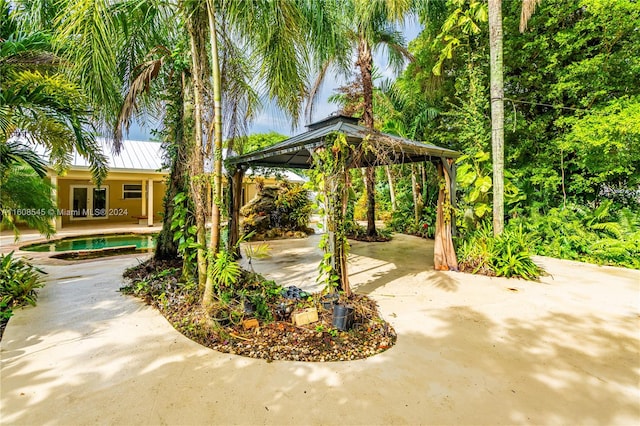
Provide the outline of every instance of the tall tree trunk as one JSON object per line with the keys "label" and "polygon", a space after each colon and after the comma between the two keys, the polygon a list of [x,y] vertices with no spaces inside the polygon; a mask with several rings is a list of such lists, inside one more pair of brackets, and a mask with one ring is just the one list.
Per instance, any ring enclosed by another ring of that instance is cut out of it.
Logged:
{"label": "tall tree trunk", "polygon": [[395,185],[391,171],[391,167],[389,166],[385,166],[385,171],[387,176],[390,194],[391,206],[392,212],[395,212],[397,209],[396,194],[395,189]]}
{"label": "tall tree trunk", "polygon": [[502,11],[502,0],[489,0],[488,6],[490,39],[490,85],[491,107],[492,147],[493,175],[493,229],[496,236],[502,233],[504,226],[504,98],[503,75],[503,50]]}
{"label": "tall tree trunk", "polygon": [[228,221],[228,240],[227,251],[235,251],[236,258],[241,258],[241,253],[239,247],[236,247],[240,237],[239,233],[240,217],[239,211],[242,206],[242,197],[243,181],[245,170],[246,169],[237,167],[233,174],[227,177],[229,183],[228,194],[228,204],[229,208]]}
{"label": "tall tree trunk", "polygon": [[197,250],[198,282],[200,290],[204,290],[207,272],[206,245],[206,198],[204,190],[204,166],[203,125],[204,95],[203,66],[207,54],[205,48],[206,44],[202,36],[205,25],[202,25],[201,10],[194,10],[187,20],[187,28],[189,33],[192,64],[194,107],[194,130],[195,142],[190,162],[190,189],[195,208],[197,233],[197,242],[199,246]]}
{"label": "tall tree trunk", "polygon": [[[373,92],[372,71],[373,59],[371,49],[369,44],[361,33],[358,42],[358,58],[356,64],[359,67],[361,75],[363,92],[363,114],[362,119],[365,126],[374,131],[373,102]],[[375,236],[377,233],[375,225],[375,169],[372,167],[367,167],[366,174],[367,208],[367,236]]]}
{"label": "tall tree trunk", "polygon": [[421,163],[419,166],[421,175],[422,176],[421,187],[422,194],[423,206],[428,203],[428,186],[426,170],[425,163]]}
{"label": "tall tree trunk", "polygon": [[175,148],[175,152],[171,161],[171,170],[167,181],[168,185],[163,202],[163,226],[158,236],[154,256],[154,260],[169,260],[178,258],[178,244],[174,239],[174,232],[171,228],[172,219],[174,214],[174,204],[173,200],[178,193],[188,191],[187,180],[187,169],[188,147],[184,135],[184,109],[185,97],[184,97],[186,86],[184,73],[180,73],[180,85],[175,85],[178,99],[175,102],[177,114],[171,124],[174,129],[170,139],[172,144]]}
{"label": "tall tree trunk", "polygon": [[421,214],[424,204],[422,198],[421,183],[420,177],[416,168],[415,164],[411,164],[411,173],[412,191],[414,206],[414,220],[416,225],[420,222]]}
{"label": "tall tree trunk", "polygon": [[360,36],[358,44],[358,56],[356,64],[360,70],[363,95],[363,111],[362,120],[365,126],[370,129],[374,130],[373,101],[373,92],[372,69],[373,59],[371,49],[364,36]]}
{"label": "tall tree trunk", "polygon": [[214,174],[213,197],[212,214],[211,223],[212,223],[210,248],[213,253],[218,251],[220,243],[220,226],[222,195],[222,101],[221,78],[218,51],[217,35],[215,17],[215,7],[212,0],[208,0],[207,5],[210,39],[212,80],[214,103]]}
{"label": "tall tree trunk", "polygon": [[[211,210],[211,236],[209,250],[209,256],[212,258],[218,251],[220,243],[220,221],[221,219],[220,208],[222,201],[222,128],[221,105],[221,79],[218,52],[217,37],[214,8],[212,0],[207,0],[207,15],[209,27],[211,58],[212,84],[213,88],[214,108],[213,142],[214,146],[213,154],[214,160],[214,168],[213,173],[214,177]],[[208,272],[203,297],[203,306],[208,306],[212,303],[214,291],[214,285],[212,274]],[[211,137],[209,137],[209,143],[211,143]]]}
{"label": "tall tree trunk", "polygon": [[176,195],[183,190],[183,183],[185,171],[184,162],[177,158],[172,161],[170,173],[167,182],[167,189],[163,201],[163,221],[162,228],[157,238],[154,256],[154,260],[169,260],[178,258],[178,244],[173,238],[174,233],[171,228],[172,219],[174,212],[174,205],[173,200]]}
{"label": "tall tree trunk", "polygon": [[375,167],[366,167],[366,179],[367,205],[367,236],[373,236],[377,235],[376,227],[375,222]]}

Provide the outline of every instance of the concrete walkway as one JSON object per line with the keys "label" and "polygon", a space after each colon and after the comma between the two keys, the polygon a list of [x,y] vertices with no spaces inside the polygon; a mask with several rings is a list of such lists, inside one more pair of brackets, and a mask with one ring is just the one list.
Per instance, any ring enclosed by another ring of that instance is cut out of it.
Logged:
{"label": "concrete walkway", "polygon": [[[175,331],[155,310],[119,293],[122,269],[139,261],[131,256],[89,262],[46,265],[48,285],[41,291],[38,307],[19,310],[9,323],[1,344],[1,398],[0,421],[3,425],[96,424],[122,425],[153,424],[205,425],[214,424],[492,424],[629,424],[640,424],[640,272],[543,258],[538,259],[551,274],[539,283],[430,271],[428,264],[433,243],[413,237],[398,236],[390,243],[353,243],[352,275],[354,286],[374,297],[399,335],[396,347],[366,360],[341,363],[271,362],[217,353],[192,342]],[[287,284],[312,285],[316,238],[303,241],[274,242],[271,259],[254,261],[254,266]]]}

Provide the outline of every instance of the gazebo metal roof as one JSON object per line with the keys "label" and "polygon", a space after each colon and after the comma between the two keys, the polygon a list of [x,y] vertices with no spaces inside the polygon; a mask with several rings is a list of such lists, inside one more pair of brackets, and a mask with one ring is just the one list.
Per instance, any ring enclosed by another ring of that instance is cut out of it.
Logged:
{"label": "gazebo metal roof", "polygon": [[[229,164],[253,166],[308,169],[312,166],[311,153],[316,149],[324,145],[326,136],[337,132],[345,135],[349,143],[360,146],[364,140],[368,138],[368,143],[375,147],[375,150],[369,150],[361,155],[357,163],[350,166],[358,167],[430,161],[438,161],[442,158],[457,158],[462,154],[453,150],[419,142],[384,133],[373,131],[357,124],[357,118],[340,115],[335,115],[309,125],[307,131],[267,148],[236,157],[228,158]],[[384,159],[373,151],[384,152]]]}

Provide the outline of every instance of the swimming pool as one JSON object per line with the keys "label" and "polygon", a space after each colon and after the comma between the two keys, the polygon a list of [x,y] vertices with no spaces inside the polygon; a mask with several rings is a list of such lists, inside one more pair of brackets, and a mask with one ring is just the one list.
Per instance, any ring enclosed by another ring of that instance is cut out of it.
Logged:
{"label": "swimming pool", "polygon": [[111,235],[100,235],[80,237],[72,237],[60,239],[45,243],[34,244],[22,247],[21,250],[37,252],[59,252],[74,251],[97,250],[108,248],[134,246],[138,249],[151,249],[155,248],[155,234],[113,234]]}

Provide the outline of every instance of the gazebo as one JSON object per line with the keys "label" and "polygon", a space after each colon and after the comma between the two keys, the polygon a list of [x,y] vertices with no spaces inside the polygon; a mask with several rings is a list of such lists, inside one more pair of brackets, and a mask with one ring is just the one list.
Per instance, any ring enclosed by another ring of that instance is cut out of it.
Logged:
{"label": "gazebo", "polygon": [[[436,166],[441,182],[438,199],[434,251],[434,265],[437,270],[457,270],[458,268],[452,237],[454,227],[453,212],[455,204],[455,184],[456,168],[454,160],[462,154],[456,151],[371,130],[358,124],[357,118],[340,115],[335,115],[308,125],[307,131],[267,148],[227,159],[229,205],[229,247],[234,247],[239,237],[239,216],[242,180],[247,169],[258,167],[300,169],[309,169],[317,165],[313,160],[315,155],[322,150],[328,148],[337,135],[343,135],[350,148],[350,154],[344,158],[347,168],[355,168],[419,162],[432,162]],[[333,265],[343,265],[337,268],[346,279],[346,260],[338,246],[330,245]],[[330,235],[334,230],[329,226],[328,231]],[[329,240],[334,240],[331,234]]]}

